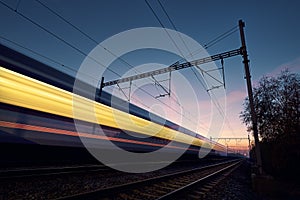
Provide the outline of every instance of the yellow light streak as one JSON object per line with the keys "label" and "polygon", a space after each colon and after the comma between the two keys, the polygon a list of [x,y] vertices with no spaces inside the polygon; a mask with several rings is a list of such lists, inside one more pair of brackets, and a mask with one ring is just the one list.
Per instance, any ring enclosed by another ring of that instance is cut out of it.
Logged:
{"label": "yellow light streak", "polygon": [[[57,115],[89,122],[94,123],[99,123],[106,126],[123,129],[134,132],[150,136],[154,136],[165,139],[174,140],[178,142],[199,146],[203,146],[210,148],[210,144],[207,142],[202,140],[158,124],[149,121],[144,119],[127,113],[110,107],[64,90],[46,83],[37,80],[4,68],[0,66],[0,102],[16,106],[18,106]],[[95,118],[87,117],[92,114],[88,112],[92,105],[94,112]],[[73,114],[73,98],[76,99],[76,115]],[[215,145],[214,150],[223,150],[221,146]]]}

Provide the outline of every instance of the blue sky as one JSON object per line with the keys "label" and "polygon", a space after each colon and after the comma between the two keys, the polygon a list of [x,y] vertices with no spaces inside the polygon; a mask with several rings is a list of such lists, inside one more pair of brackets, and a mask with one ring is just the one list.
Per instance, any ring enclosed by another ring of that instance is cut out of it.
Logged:
{"label": "blue sky", "polygon": [[[189,0],[185,1],[173,0],[161,0],[161,2],[179,31],[187,35],[203,45],[233,27],[237,25],[239,19],[243,19],[246,24],[245,32],[252,76],[254,84],[262,75],[274,75],[287,66],[291,71],[299,73],[300,69],[300,28],[299,24],[300,16],[299,8],[300,2],[296,0],[286,1],[282,0],[274,1],[269,0],[261,1],[239,1],[235,0],[225,1],[215,1]],[[159,23],[147,5],[144,0],[118,1],[114,0],[106,1],[96,1],[39,0],[41,1],[98,42],[101,42],[114,35],[127,30],[144,27],[161,27]],[[15,45],[3,38],[10,40],[59,62],[71,67],[75,70],[66,72],[74,75],[83,61],[84,56],[31,23],[27,21],[19,15],[0,4],[0,39],[1,43],[11,47],[63,71],[67,70],[60,66]],[[17,7],[18,12],[29,18],[65,40],[87,54],[97,45],[33,0],[0,0],[14,9]],[[227,116],[230,126],[226,122],[222,132],[223,136],[239,136],[243,137],[247,135],[245,127],[241,124],[237,114],[243,109],[241,105],[246,93],[242,60],[240,56],[226,59],[225,63],[227,104]],[[168,66],[180,58],[171,54],[148,50],[141,52],[135,52],[122,56],[133,65],[148,63],[161,63]],[[240,47],[240,41],[238,31],[207,50],[210,55],[238,48]],[[166,28],[173,29],[162,9],[157,2],[148,0],[151,5]],[[207,93],[203,90],[198,97],[205,113],[209,101]],[[186,100],[181,103],[189,112],[193,112],[193,106]],[[211,125],[204,120],[210,116],[206,116],[203,118],[206,129],[197,129],[202,133]],[[115,61],[115,68],[120,65],[120,70],[126,70],[126,66],[121,67],[122,63]],[[195,88],[200,87],[195,78],[191,78]],[[192,76],[191,72],[182,72],[186,77]],[[176,107],[176,103],[170,103]]]}

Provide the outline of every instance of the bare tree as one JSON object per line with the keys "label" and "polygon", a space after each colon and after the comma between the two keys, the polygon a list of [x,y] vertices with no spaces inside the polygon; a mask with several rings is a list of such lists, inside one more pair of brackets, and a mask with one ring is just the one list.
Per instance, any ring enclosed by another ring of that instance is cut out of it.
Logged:
{"label": "bare tree", "polygon": [[[254,93],[254,102],[255,110],[257,115],[258,123],[258,128],[259,134],[263,141],[273,141],[280,138],[299,134],[300,120],[300,78],[299,74],[289,72],[288,70],[284,70],[278,77],[270,77],[264,76],[259,82],[258,86],[254,88],[253,95]],[[240,117],[247,126],[248,130],[252,130],[251,118],[248,98],[246,98],[244,102],[244,111],[241,112]]]}

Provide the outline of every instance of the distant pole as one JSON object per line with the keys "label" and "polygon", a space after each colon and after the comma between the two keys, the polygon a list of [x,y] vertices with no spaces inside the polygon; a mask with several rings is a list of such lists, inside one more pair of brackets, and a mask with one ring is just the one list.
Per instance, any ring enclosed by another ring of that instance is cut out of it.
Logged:
{"label": "distant pole", "polygon": [[226,153],[228,157],[228,144],[226,142]]}
{"label": "distant pole", "polygon": [[103,86],[104,82],[104,77],[101,78],[101,79],[99,91],[99,97],[101,97],[102,93]]}
{"label": "distant pole", "polygon": [[251,158],[250,154],[251,150],[250,136],[248,133],[248,142],[249,154],[249,158]]}
{"label": "distant pole", "polygon": [[241,47],[243,59],[244,66],[245,72],[245,77],[247,84],[248,95],[250,108],[252,122],[255,145],[256,159],[256,160],[259,172],[261,174],[263,173],[262,166],[261,154],[259,142],[258,133],[257,122],[257,118],[256,113],[254,107],[253,93],[252,90],[251,77],[249,67],[249,62],[247,53],[246,46],[244,31],[245,23],[241,20],[239,20],[239,26],[241,41],[242,47]]}

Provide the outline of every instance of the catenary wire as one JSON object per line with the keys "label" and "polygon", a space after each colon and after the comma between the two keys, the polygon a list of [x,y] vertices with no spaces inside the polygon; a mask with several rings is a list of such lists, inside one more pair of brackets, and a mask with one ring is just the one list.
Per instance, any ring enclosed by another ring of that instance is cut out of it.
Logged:
{"label": "catenary wire", "polygon": [[[48,6],[40,1],[41,0],[34,0],[37,2],[47,9],[52,13],[71,26],[85,36],[95,43],[98,44],[98,42],[93,38],[74,25],[59,14]],[[174,29],[178,32],[180,38],[191,55],[192,55],[189,49],[186,44],[181,35],[177,30],[176,26],[175,25],[172,21],[167,12],[159,0],[158,1],[164,12],[167,16]],[[100,45],[103,49],[107,51],[118,59],[119,59],[124,63],[131,67],[133,67],[133,66],[123,59],[117,56],[111,51],[102,45],[100,43]],[[156,14],[153,9],[147,1],[146,2],[147,4],[159,22],[164,28],[164,26],[162,22],[161,22],[159,18]],[[177,99],[174,98],[172,94],[172,96],[173,100],[181,107],[184,109]],[[193,69],[192,69],[199,82],[205,87],[203,83],[202,83],[197,75],[194,71]],[[173,42],[176,46],[178,50],[180,50],[179,49],[174,40],[172,40]],[[136,72],[140,72],[139,71],[135,69]],[[173,38],[168,34],[171,39]],[[126,96],[125,93],[124,96]],[[150,108],[147,106],[146,106],[146,107]],[[212,42],[215,40],[211,41]]]}
{"label": "catenary wire", "polygon": [[[130,69],[133,68],[136,74],[138,71],[139,73],[141,72],[136,69],[134,69],[134,66],[129,63],[125,60],[120,57],[119,57],[116,55],[106,47],[102,45],[96,40],[83,31],[79,28],[73,24],[69,21],[67,20],[61,15],[39,0],[34,0],[37,2],[48,10],[52,13],[58,17],[66,23],[71,26],[85,36],[96,44],[100,44],[98,45],[101,47],[115,57],[120,60],[124,63],[130,67]],[[176,99],[172,97],[172,98],[180,107],[180,104],[177,99]],[[151,80],[153,79],[148,78]],[[120,89],[122,89],[121,87]],[[124,96],[126,96],[125,94]]]}
{"label": "catenary wire", "polygon": [[[216,96],[211,91],[212,95],[210,95],[204,84],[200,79],[197,74],[194,70],[195,69],[191,68],[192,71],[196,77],[199,82],[202,86],[207,92],[210,97],[214,96],[215,100],[213,100],[213,102],[218,110],[220,114],[225,120],[227,125],[233,134],[234,134],[234,132],[227,118],[223,109],[220,105],[216,98]],[[205,49],[206,49],[214,45],[233,34],[234,33],[238,30],[237,27],[239,26],[234,26],[234,27],[210,41],[205,45],[204,44]],[[170,17],[162,3],[161,4],[160,0],[157,0],[160,6],[167,17],[172,26],[177,32],[178,33],[180,38],[189,52],[189,56],[193,56],[188,47],[181,36],[181,35],[175,25],[175,24]],[[215,79],[215,80],[219,82],[219,81],[214,78],[215,77],[209,76],[211,77]],[[156,14],[154,13],[157,18],[158,18]],[[162,22],[158,19],[160,23]],[[196,67],[200,68],[199,66]]]}
{"label": "catenary wire", "polygon": [[[70,70],[71,71],[76,72],[74,73],[78,73],[76,70],[69,66],[64,64],[49,57],[41,54],[42,53],[39,53],[29,48],[17,43],[2,36],[0,36],[0,38],[13,44],[28,51],[41,57],[56,64],[58,64],[58,65]],[[140,103],[142,105],[150,109],[150,107],[145,104],[141,101],[135,98],[132,99],[134,99]],[[82,73],[83,75],[88,76],[90,76],[88,77],[94,80],[97,81],[95,78],[85,73]],[[82,72],[78,72],[80,73]]]}
{"label": "catenary wire", "polygon": [[[54,37],[65,44],[78,52],[83,55],[92,60],[98,64],[103,67],[105,67],[105,66],[94,58],[88,55],[84,52],[78,48],[73,45],[62,38],[58,36],[44,27],[38,23],[34,21],[30,18],[21,13],[17,10],[15,10],[3,2],[1,0],[0,3],[1,4],[6,7],[10,10],[16,13],[28,21],[41,29]],[[193,121],[185,116],[184,116],[175,109],[171,107],[167,104],[158,99],[158,101],[159,101],[166,106],[169,107],[169,108],[193,123],[194,123]],[[145,90],[141,88],[138,87],[136,88],[142,91],[151,97],[155,99],[156,99],[155,96],[154,96]],[[106,69],[110,71],[114,74],[120,77],[121,77],[121,75],[114,71],[108,68]],[[150,108],[147,106],[146,106],[146,107]]]}
{"label": "catenary wire", "polygon": [[[177,49],[180,53],[184,60],[185,59],[186,61],[186,57],[182,52],[174,40],[168,32],[167,30],[152,7],[147,0],[145,0],[145,1],[147,5],[150,9],[153,14],[158,21],[159,23],[166,32],[168,35],[170,39],[174,44]],[[159,3],[161,7],[171,24],[174,29],[175,30],[176,30],[179,37],[182,41],[185,47],[189,52],[191,55],[191,53],[188,47],[182,37],[180,33],[171,19],[166,10],[160,1],[158,0]],[[178,105],[184,110],[185,110],[183,106],[182,105]],[[202,83],[199,79],[199,78],[200,77],[196,76],[198,80]],[[194,71],[193,72],[196,74]]]}

